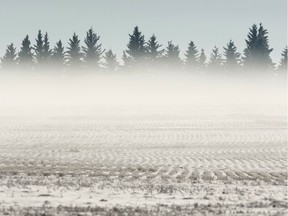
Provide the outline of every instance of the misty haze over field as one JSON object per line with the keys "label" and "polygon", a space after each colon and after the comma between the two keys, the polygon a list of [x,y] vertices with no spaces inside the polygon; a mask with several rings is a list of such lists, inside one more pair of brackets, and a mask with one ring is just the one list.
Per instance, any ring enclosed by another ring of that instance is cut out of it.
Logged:
{"label": "misty haze over field", "polygon": [[204,106],[208,107],[213,106],[251,106],[256,105],[271,106],[278,105],[285,106],[287,101],[287,86],[285,81],[276,77],[272,78],[242,77],[229,78],[205,77],[194,76],[188,73],[178,72],[176,71],[172,73],[151,73],[147,74],[141,73],[128,73],[103,75],[77,75],[68,77],[37,75],[30,76],[22,74],[15,76],[0,76],[0,85],[1,107],[16,107],[33,110],[33,112],[37,112],[38,107],[42,107],[89,106],[178,106],[184,106],[193,107]]}

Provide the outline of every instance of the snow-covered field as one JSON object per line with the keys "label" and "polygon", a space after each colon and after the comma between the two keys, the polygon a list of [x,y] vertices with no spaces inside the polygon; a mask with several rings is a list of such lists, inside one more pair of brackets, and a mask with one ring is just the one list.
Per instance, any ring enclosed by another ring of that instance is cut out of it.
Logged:
{"label": "snow-covered field", "polygon": [[27,110],[20,113],[9,109],[0,111],[0,215],[35,215],[43,213],[49,215],[198,215],[287,215],[287,130],[286,111],[284,107],[244,107],[216,107],[133,107],[63,108],[56,110],[41,110],[36,114]]}

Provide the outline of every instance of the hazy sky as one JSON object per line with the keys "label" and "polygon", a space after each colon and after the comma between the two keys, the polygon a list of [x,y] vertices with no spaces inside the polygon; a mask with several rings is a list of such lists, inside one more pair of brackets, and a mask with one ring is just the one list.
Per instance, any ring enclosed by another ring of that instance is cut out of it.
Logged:
{"label": "hazy sky", "polygon": [[234,40],[238,48],[242,52],[244,48],[247,33],[252,24],[262,22],[264,27],[268,29],[271,46],[274,50],[271,57],[277,62],[280,58],[280,54],[287,43],[287,0],[164,0],[1,0],[0,15],[1,36],[0,41],[0,54],[3,55],[7,44],[14,42],[19,52],[20,44],[25,35],[29,34],[34,44],[38,28],[49,33],[52,47],[57,40],[62,39],[66,47],[68,39],[72,36],[74,31],[80,36],[82,43],[86,31],[91,27],[99,34],[104,48],[114,50],[120,59],[128,41],[128,34],[132,32],[134,26],[138,25],[144,34],[146,39],[155,33],[160,43],[164,45],[170,40],[179,45],[182,53],[186,50],[189,41],[193,40],[200,49],[204,47],[207,57],[216,44],[222,51],[224,46],[230,39]]}

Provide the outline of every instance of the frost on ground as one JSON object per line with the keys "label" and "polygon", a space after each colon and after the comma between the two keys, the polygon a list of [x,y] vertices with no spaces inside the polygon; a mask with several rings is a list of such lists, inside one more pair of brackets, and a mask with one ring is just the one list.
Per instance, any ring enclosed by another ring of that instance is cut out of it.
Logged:
{"label": "frost on ground", "polygon": [[68,108],[52,111],[41,110],[37,115],[33,113],[20,114],[14,110],[4,111],[0,116],[0,215],[75,215],[283,215],[287,214],[287,125],[285,108],[277,107],[185,107],[157,108],[141,107],[127,108],[123,107],[95,108]]}

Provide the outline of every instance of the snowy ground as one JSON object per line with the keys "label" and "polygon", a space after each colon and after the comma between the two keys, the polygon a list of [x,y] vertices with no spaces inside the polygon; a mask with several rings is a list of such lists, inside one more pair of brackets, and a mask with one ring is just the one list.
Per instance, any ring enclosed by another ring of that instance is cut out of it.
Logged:
{"label": "snowy ground", "polygon": [[243,107],[172,107],[168,108],[134,107],[69,108],[58,110],[41,110],[36,114],[28,109],[20,113],[7,108],[0,111],[0,215],[36,215],[42,213],[57,215],[182,215],[287,215],[287,125],[285,108],[277,107]]}

